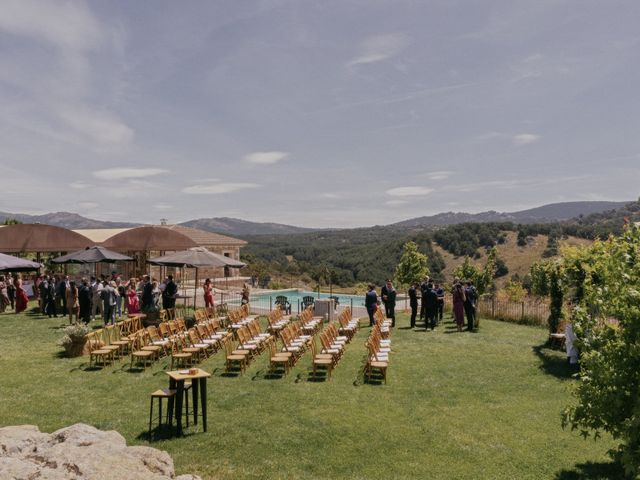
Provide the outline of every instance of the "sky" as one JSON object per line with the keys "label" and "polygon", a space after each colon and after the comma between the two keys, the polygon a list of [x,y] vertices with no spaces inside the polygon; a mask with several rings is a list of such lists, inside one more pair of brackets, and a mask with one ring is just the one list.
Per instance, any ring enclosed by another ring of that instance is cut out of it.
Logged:
{"label": "sky", "polygon": [[640,2],[587,0],[266,0],[174,2],[3,0],[0,12],[0,211],[36,214],[64,210],[103,220],[157,223],[164,217],[172,224],[196,218],[223,217],[315,227],[354,227],[388,223],[446,211],[514,211],[559,201],[637,199],[640,191],[640,29]]}

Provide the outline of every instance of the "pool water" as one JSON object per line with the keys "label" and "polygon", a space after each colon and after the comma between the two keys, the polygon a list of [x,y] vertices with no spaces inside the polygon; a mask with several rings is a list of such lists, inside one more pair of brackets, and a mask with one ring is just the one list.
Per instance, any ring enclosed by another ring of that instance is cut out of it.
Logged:
{"label": "pool water", "polygon": [[330,294],[326,292],[314,292],[297,289],[289,289],[285,290],[279,290],[254,294],[250,294],[250,304],[264,304],[275,303],[276,297],[281,295],[286,296],[294,311],[297,309],[298,304],[302,304],[303,297],[307,296],[311,296],[315,299],[326,299],[330,296],[338,297],[339,305],[344,306],[364,306],[365,295],[352,295],[336,293]]}

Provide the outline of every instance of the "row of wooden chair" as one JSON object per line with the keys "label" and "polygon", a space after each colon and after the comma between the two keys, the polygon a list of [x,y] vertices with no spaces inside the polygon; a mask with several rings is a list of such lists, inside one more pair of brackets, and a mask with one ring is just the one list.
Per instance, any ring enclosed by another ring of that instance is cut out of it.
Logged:
{"label": "row of wooden chair", "polygon": [[323,321],[323,317],[314,316],[314,308],[312,304],[302,311],[298,317],[302,329],[306,334],[311,335],[315,335],[322,327]]}
{"label": "row of wooden chair", "polygon": [[268,329],[269,333],[273,335],[278,336],[280,332],[291,320],[291,315],[284,315],[284,311],[279,304],[267,315]]}
{"label": "row of wooden chair", "polygon": [[243,304],[241,307],[234,310],[229,310],[227,318],[228,322],[227,326],[232,329],[236,330],[252,321],[257,316],[250,316],[250,308],[249,304]]}
{"label": "row of wooden chair", "polygon": [[373,373],[377,373],[381,374],[386,385],[387,381],[387,371],[389,363],[389,356],[391,352],[390,326],[391,321],[385,318],[382,314],[375,316],[376,321],[365,344],[367,351],[367,358],[364,375],[369,382]]}
{"label": "row of wooden chair", "polygon": [[339,325],[339,334],[347,336],[351,340],[357,332],[360,326],[358,318],[353,318],[352,316],[351,307],[347,307],[339,314],[337,321]]}

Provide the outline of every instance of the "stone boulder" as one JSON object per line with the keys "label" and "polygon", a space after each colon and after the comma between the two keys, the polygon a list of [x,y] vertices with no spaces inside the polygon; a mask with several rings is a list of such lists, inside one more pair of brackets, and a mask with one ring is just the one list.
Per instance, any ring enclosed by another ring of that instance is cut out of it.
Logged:
{"label": "stone boulder", "polygon": [[76,424],[49,434],[43,433],[33,425],[0,427],[0,478],[20,480],[34,479],[51,480],[100,480],[104,479],[117,480],[198,480],[199,476],[183,475],[176,477],[172,460],[167,452],[144,446],[127,447],[124,437],[114,431],[102,431],[85,424]]}

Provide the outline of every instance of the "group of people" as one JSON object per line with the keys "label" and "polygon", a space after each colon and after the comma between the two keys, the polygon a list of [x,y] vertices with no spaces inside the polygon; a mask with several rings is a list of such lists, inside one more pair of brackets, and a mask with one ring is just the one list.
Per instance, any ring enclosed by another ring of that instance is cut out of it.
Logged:
{"label": "group of people", "polygon": [[384,286],[381,289],[381,299],[378,299],[374,284],[368,284],[368,290],[365,296],[365,305],[369,317],[370,325],[371,327],[374,323],[374,315],[381,302],[385,308],[385,316],[392,320],[392,327],[395,327],[395,309],[397,293],[390,279],[387,279]]}
{"label": "group of people", "polygon": [[[410,327],[415,328],[418,317],[418,308],[420,303],[419,320],[424,321],[426,329],[434,330],[438,323],[443,321],[445,300],[445,290],[439,283],[435,283],[427,276],[421,283],[417,282],[412,284],[408,292],[411,311]],[[456,277],[451,288],[453,317],[459,332],[463,329],[466,317],[467,330],[472,331],[477,324],[476,317],[476,307],[478,296],[477,292],[471,281],[462,282]],[[381,295],[379,300],[374,284],[369,284],[365,299],[365,303],[371,327],[374,323],[374,314],[381,304],[384,305],[386,317],[390,319],[394,328],[395,324],[395,309],[397,293],[389,278],[381,289]]]}
{"label": "group of people", "polygon": [[22,280],[19,275],[11,276],[0,275],[0,313],[4,312],[9,307],[19,313],[27,309],[28,297],[22,285]]}
{"label": "group of people", "polygon": [[[132,278],[128,281],[124,281],[114,271],[110,277],[106,276],[83,278],[78,282],[69,279],[69,275],[41,275],[36,277],[33,292],[38,301],[40,310],[50,318],[68,314],[70,322],[81,320],[86,323],[101,317],[106,324],[113,323],[124,314],[130,314],[162,308],[174,308],[178,289],[172,275],[168,275],[161,283],[147,275],[143,276],[138,279]],[[0,312],[4,312],[9,307],[19,313],[25,310],[29,299],[22,285],[21,276],[7,277],[0,274]]]}

